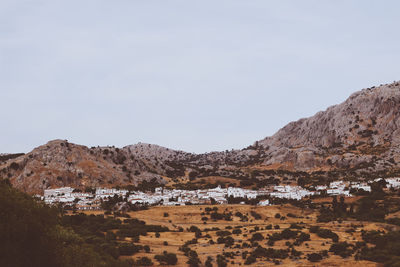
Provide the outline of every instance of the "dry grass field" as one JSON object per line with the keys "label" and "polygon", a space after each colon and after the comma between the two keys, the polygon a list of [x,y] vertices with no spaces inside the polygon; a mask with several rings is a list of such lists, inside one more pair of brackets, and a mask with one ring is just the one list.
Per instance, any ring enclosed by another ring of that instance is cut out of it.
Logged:
{"label": "dry grass field", "polygon": [[[167,226],[171,232],[161,232],[158,238],[155,233],[150,233],[146,236],[140,236],[140,241],[136,244],[147,245],[151,248],[149,253],[140,252],[131,257],[135,259],[144,256],[151,258],[155,264],[154,256],[165,251],[177,254],[178,260],[178,266],[185,266],[188,259],[179,248],[186,242],[195,238],[195,233],[187,230],[192,226],[198,227],[202,231],[202,236],[197,238],[197,244],[188,245],[192,250],[196,251],[203,265],[209,255],[214,259],[213,266],[217,266],[215,260],[218,254],[226,252],[233,252],[233,258],[229,258],[228,266],[243,266],[245,261],[242,257],[242,252],[247,251],[251,252],[254,248],[243,248],[242,243],[251,243],[250,239],[255,232],[259,233],[265,238],[257,243],[266,248],[271,247],[275,249],[288,249],[288,242],[293,243],[294,239],[276,241],[272,247],[267,244],[268,236],[274,233],[279,233],[286,228],[290,228],[291,224],[295,224],[305,227],[300,231],[310,234],[310,240],[294,247],[298,251],[302,252],[302,255],[296,258],[287,258],[281,261],[282,266],[377,266],[375,262],[363,261],[356,261],[353,256],[345,258],[329,253],[329,257],[315,263],[308,261],[307,254],[328,250],[333,242],[332,240],[319,237],[313,233],[309,233],[310,226],[319,226],[325,229],[330,229],[339,236],[339,240],[354,244],[358,241],[362,241],[360,230],[385,230],[385,224],[350,221],[323,223],[316,223],[317,212],[299,208],[289,205],[279,205],[262,207],[246,205],[235,205],[197,206],[157,207],[151,207],[151,209],[128,213],[130,216],[144,221],[148,224]],[[232,232],[233,229],[240,229],[243,233],[231,235],[234,239],[234,245],[228,248],[221,244],[217,244],[217,231],[204,231],[213,227]],[[206,208],[218,208],[218,213],[229,212],[235,213],[239,212],[248,217],[248,221],[241,221],[239,217],[232,215],[232,221],[221,220],[213,221],[209,216],[204,214]],[[252,266],[271,266],[275,265],[272,259],[259,258]],[[251,212],[261,215],[261,218],[255,219]],[[206,224],[201,218],[208,217]],[[281,214],[281,218],[275,218],[277,213]],[[272,229],[266,229],[268,225],[273,225]],[[180,232],[178,228],[185,229]],[[90,213],[101,213],[99,212],[86,212]]]}

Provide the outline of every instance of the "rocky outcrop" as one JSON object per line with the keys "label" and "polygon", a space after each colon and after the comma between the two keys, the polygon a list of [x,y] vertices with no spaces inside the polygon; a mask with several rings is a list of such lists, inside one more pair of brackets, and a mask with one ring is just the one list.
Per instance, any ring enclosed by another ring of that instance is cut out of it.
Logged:
{"label": "rocky outcrop", "polygon": [[[358,164],[362,162],[379,162],[397,166],[399,161],[400,129],[400,83],[396,83],[365,89],[353,94],[342,104],[330,107],[326,111],[317,113],[314,117],[290,123],[274,135],[259,142],[267,151],[268,157],[264,160],[263,164],[267,165],[289,160],[297,170],[307,170],[326,165],[326,159],[336,167],[346,167]],[[385,164],[379,164],[375,167],[384,167]]]}

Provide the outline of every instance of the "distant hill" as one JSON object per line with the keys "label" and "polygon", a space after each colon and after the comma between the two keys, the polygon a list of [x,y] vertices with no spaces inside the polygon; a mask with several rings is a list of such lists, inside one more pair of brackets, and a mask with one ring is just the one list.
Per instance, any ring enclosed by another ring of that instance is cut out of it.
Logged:
{"label": "distant hill", "polygon": [[71,186],[79,187],[92,186],[111,186],[135,184],[141,181],[156,178],[161,182],[182,177],[189,177],[193,179],[210,176],[219,176],[247,180],[276,178],[287,182],[296,181],[301,178],[310,182],[319,182],[331,179],[360,179],[387,176],[400,175],[400,82],[364,89],[351,95],[345,102],[331,107],[311,117],[289,123],[274,135],[258,141],[244,149],[200,154],[195,154],[177,151],[155,145],[141,143],[120,148],[110,147],[88,147],[70,143],[64,140],[54,140],[27,153],[0,159],[0,175],[5,178],[9,178],[16,187],[28,192],[39,192],[48,187]]}

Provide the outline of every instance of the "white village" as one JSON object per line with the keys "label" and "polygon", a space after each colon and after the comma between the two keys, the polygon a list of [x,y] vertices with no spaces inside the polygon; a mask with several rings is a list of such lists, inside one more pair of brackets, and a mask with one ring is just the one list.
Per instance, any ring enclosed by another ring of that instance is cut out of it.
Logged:
{"label": "white village", "polygon": [[[277,185],[263,188],[259,190],[253,190],[234,187],[222,188],[219,186],[212,189],[184,190],[174,189],[170,190],[165,188],[159,187],[152,192],[130,191],[122,189],[108,188],[98,188],[94,192],[82,192],[71,187],[66,187],[44,190],[44,195],[36,195],[48,204],[55,204],[59,203],[72,206],[79,210],[93,210],[100,209],[101,202],[117,196],[123,198],[125,202],[137,205],[170,206],[213,204],[228,204],[228,198],[238,198],[250,200],[259,198],[258,205],[263,206],[271,205],[269,199],[273,198],[299,200],[312,196],[337,196],[352,197],[351,192],[371,192],[371,188],[370,183],[364,182],[357,182],[335,181],[328,185],[322,185],[311,187],[306,189],[296,185]],[[400,188],[400,178],[378,178],[372,182],[378,182],[384,179],[387,188]],[[245,204],[244,201],[239,204]]]}

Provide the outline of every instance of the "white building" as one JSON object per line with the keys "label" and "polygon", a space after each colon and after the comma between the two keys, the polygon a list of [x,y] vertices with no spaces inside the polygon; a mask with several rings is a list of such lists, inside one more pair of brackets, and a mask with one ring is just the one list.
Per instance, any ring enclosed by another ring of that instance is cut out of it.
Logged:
{"label": "white building", "polygon": [[269,204],[269,200],[267,199],[268,200],[263,200],[258,203],[259,206],[268,206]]}
{"label": "white building", "polygon": [[345,190],[341,188],[333,188],[331,189],[327,189],[327,194],[330,195],[336,195],[351,196],[350,192],[348,191],[350,190]]}
{"label": "white building", "polygon": [[44,190],[44,195],[45,197],[49,197],[54,196],[52,197],[59,196],[70,196],[72,193],[74,189],[70,187],[61,187],[63,188],[49,189]]}
{"label": "white building", "polygon": [[389,178],[384,180],[388,183],[387,186],[388,187],[395,188],[399,188],[400,186],[400,178]]}
{"label": "white building", "polygon": [[369,184],[363,183],[354,183],[356,184],[351,184],[350,188],[351,187],[352,188],[359,189],[357,190],[361,189],[368,192],[371,192],[371,186],[367,185]]}

